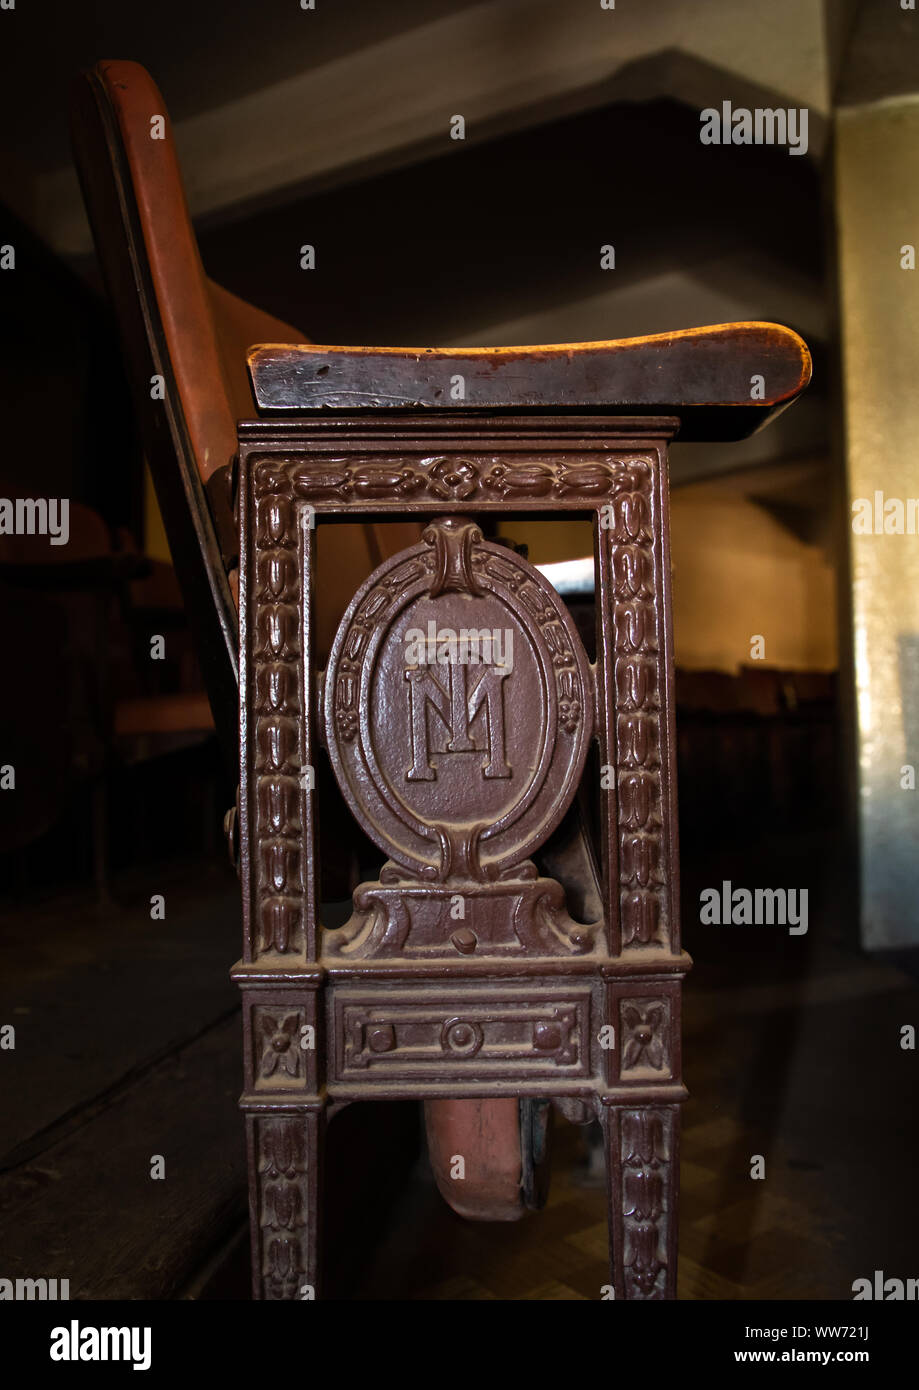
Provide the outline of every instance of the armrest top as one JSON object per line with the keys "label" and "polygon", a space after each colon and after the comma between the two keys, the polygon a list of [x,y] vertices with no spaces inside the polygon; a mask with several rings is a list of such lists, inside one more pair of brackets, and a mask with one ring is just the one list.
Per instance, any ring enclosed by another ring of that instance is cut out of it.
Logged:
{"label": "armrest top", "polygon": [[811,358],[805,342],[794,331],[776,324],[746,321],[623,340],[540,346],[467,348],[395,348],[260,344],[249,349],[248,363],[259,413],[346,412],[383,409],[500,412],[559,412],[679,417],[681,439],[737,439],[750,434],[795,399],[811,378]]}

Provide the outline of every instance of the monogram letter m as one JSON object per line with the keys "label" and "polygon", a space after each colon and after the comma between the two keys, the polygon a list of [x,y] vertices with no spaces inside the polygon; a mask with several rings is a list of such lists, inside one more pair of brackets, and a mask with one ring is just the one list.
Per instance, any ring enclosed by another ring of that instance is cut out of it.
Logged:
{"label": "monogram letter m", "polygon": [[485,725],[487,759],[482,765],[483,777],[488,778],[508,778],[513,774],[505,758],[505,731],[502,682],[511,673],[494,666],[485,667],[470,693],[468,689],[467,666],[451,663],[447,668],[447,689],[443,687],[428,668],[409,668],[404,672],[408,682],[412,743],[412,765],[406,774],[407,781],[436,780],[436,772],[430,760],[428,708],[433,709],[449,735],[444,748],[433,748],[435,752],[475,752],[482,747],[470,735],[470,724],[482,712]]}

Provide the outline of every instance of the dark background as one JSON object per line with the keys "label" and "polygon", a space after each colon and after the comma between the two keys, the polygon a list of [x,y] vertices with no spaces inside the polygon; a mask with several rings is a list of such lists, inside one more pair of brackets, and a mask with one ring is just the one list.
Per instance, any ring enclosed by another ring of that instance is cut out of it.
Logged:
{"label": "dark background", "polygon": [[[100,583],[46,574],[33,551],[0,536],[0,763],[16,762],[17,796],[0,793],[0,905],[5,964],[0,1021],[17,1025],[17,1050],[0,1058],[0,1275],[65,1272],[79,1297],[244,1297],[246,1245],[238,1016],[227,973],[240,948],[238,893],[220,828],[238,778],[221,760],[202,702],[202,678],[150,497],[115,325],[94,256],[41,202],[49,176],[67,168],[67,89],[76,72],[103,57],[136,58],[153,72],[180,132],[187,120],[472,7],[442,3],[321,5],[315,15],[272,4],[22,5],[0,16],[0,115],[9,148],[0,167],[0,243],[16,246],[16,270],[0,278],[0,494],[73,498],[71,557],[118,557]],[[554,341],[617,337],[745,317],[787,322],[807,337],[816,368],[806,399],[751,445],[674,449],[673,489],[731,477],[793,536],[839,562],[831,517],[838,470],[827,114],[812,112],[810,153],[701,146],[695,89],[771,107],[781,94],[650,39],[646,55],[567,94],[526,95],[475,125],[462,145],[423,131],[384,154],[206,209],[195,219],[206,272],[228,289],[299,327],[315,343],[457,343],[537,315]],[[698,963],[687,987],[682,1297],[850,1298],[852,1281],[879,1268],[904,1278],[916,1274],[914,1060],[896,1046],[899,1026],[917,1018],[911,953],[871,959],[860,951],[837,670],[800,661],[753,671],[743,651],[729,670],[682,665],[677,686],[685,944]],[[593,1298],[602,1280],[604,1220],[589,1133],[560,1132],[554,1203],[515,1228],[470,1227],[439,1204],[424,1163],[414,1107],[385,1106],[370,1124],[348,1111],[334,1124],[339,1193],[330,1200],[337,1288],[347,1298]],[[825,16],[830,89],[862,98],[906,89],[909,47],[888,21],[883,42],[868,6],[840,5]],[[809,935],[699,925],[699,891],[722,879],[808,888]],[[132,702],[158,696],[185,700],[186,724],[163,731],[131,725]],[[616,242],[615,296],[598,270],[598,247]],[[167,1154],[167,1183],[149,1184],[151,1152]],[[167,633],[168,661],[149,661],[150,633]],[[767,1182],[750,1182],[750,1155],[767,1156]],[[317,246],[317,270],[303,274],[297,248]],[[167,897],[166,921],[150,920],[150,895]]]}

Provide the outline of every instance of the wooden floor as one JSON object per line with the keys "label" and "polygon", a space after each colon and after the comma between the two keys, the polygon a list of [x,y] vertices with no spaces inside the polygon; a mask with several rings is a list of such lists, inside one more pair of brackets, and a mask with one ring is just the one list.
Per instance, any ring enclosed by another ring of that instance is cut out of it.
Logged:
{"label": "wooden floor", "polygon": [[[5,1054],[0,1078],[0,1277],[68,1277],[74,1298],[247,1298],[243,1135],[235,1103],[241,1086],[237,1002],[226,975],[239,947],[237,884],[217,867],[185,864],[162,870],[156,885],[167,897],[166,922],[149,921],[150,873],[118,885],[115,904],[103,910],[80,898],[35,904],[8,916],[3,931],[8,968],[0,982],[0,1019],[17,1027],[16,1051]],[[796,939],[766,929],[689,927],[687,944],[698,960],[685,992],[684,1050],[690,1098],[683,1113],[679,1294],[682,1299],[852,1299],[852,1281],[882,1268],[888,1276],[916,1277],[919,1220],[912,1194],[919,1125],[915,1055],[898,1047],[901,1024],[919,1021],[919,994],[909,961],[881,963],[863,958],[846,939],[818,885],[809,936]],[[439,1199],[422,1152],[412,1148],[416,1108],[366,1106],[335,1119],[352,1168],[330,1214],[338,1257],[332,1293],[348,1299],[597,1299],[607,1276],[604,1198],[589,1130],[555,1122],[552,1192],[546,1209],[508,1226],[461,1221]],[[705,864],[688,862],[687,896],[711,876]],[[150,1161],[158,1153],[166,1157],[166,1180],[150,1181]],[[765,1180],[749,1176],[754,1155],[765,1159]]]}
{"label": "wooden floor", "polygon": [[[16,1025],[16,1051],[3,1054],[0,1083],[0,1278],[69,1278],[74,1298],[168,1298],[178,1295],[211,1251],[237,1230],[245,1214],[244,1161],[235,1109],[240,1087],[238,999],[227,973],[240,943],[238,883],[215,864],[177,864],[119,880],[111,902],[102,907],[85,894],[23,904],[5,914],[2,930],[6,967],[0,980],[0,1017]],[[150,920],[150,894],[154,891],[166,897],[165,921]],[[166,1179],[151,1181],[151,1158],[165,1156]]]}

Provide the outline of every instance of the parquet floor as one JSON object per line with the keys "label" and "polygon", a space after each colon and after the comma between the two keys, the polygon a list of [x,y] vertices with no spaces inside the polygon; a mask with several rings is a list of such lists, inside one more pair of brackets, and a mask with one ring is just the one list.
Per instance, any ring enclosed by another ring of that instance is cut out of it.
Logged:
{"label": "parquet floor", "polygon": [[[546,1209],[513,1225],[498,1227],[462,1222],[447,1210],[423,1174],[416,1175],[411,1193],[358,1297],[452,1300],[596,1300],[608,1279],[605,1197],[601,1182],[585,1165],[586,1135],[559,1126],[553,1162],[553,1185]],[[726,1188],[723,1156],[737,1146],[738,1132],[730,1121],[717,1120],[685,1127],[680,1229],[679,1298],[684,1299],[758,1299],[834,1297],[833,1246],[827,1214],[804,1199],[772,1194],[743,1174]],[[426,1233],[419,1250],[417,1231]]]}

